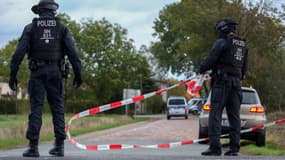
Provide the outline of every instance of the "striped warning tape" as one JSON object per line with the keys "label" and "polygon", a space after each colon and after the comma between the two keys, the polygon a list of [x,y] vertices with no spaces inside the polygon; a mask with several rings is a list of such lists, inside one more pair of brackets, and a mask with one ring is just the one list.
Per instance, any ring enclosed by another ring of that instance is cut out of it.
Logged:
{"label": "striped warning tape", "polygon": [[[180,146],[192,144],[208,140],[208,138],[200,138],[202,139],[189,140],[178,142],[174,142],[167,144],[160,144],[145,146],[140,146],[138,147],[145,148],[151,148],[155,149],[164,148],[172,148]],[[263,129],[263,128],[275,125],[278,125],[282,123],[285,123],[285,119],[281,119],[273,122],[267,123],[263,125],[256,126],[248,129],[241,130],[241,133],[245,133],[254,131],[258,129]],[[228,134],[225,134],[223,135],[220,136],[223,137],[230,135]]]}
{"label": "striped warning tape", "polygon": [[202,87],[202,86],[205,80],[206,81],[211,79],[211,77],[207,74],[203,74],[196,76],[196,78],[192,78],[194,79],[190,80],[190,82],[186,83],[187,87],[186,91],[189,95],[193,96],[197,95]]}
{"label": "striped warning tape", "polygon": [[[143,146],[134,145],[115,144],[107,145],[103,145],[87,146],[79,143],[74,139],[72,137],[69,131],[73,120],[87,116],[94,115],[98,113],[102,112],[116,108],[121,107],[121,106],[130,104],[135,103],[162,93],[177,87],[180,86],[186,85],[188,83],[192,80],[197,78],[198,77],[203,78],[206,76],[202,76],[200,75],[196,77],[192,77],[186,80],[174,85],[164,89],[159,90],[149,93],[120,101],[115,102],[108,104],[100,106],[94,107],[76,114],[71,118],[66,126],[66,130],[67,136],[71,143],[82,149],[91,150],[106,150],[121,149],[138,148]],[[144,146],[146,148],[151,148],[151,146]],[[163,144],[162,146],[160,147],[165,148]]]}
{"label": "striped warning tape", "polygon": [[[167,149],[185,145],[193,144],[199,142],[208,140],[208,138],[197,139],[193,140],[189,140],[178,142],[174,142],[165,144],[145,145],[139,145],[121,144],[117,144],[95,145],[86,145],[78,143],[71,135],[69,131],[70,131],[71,125],[73,120],[87,116],[94,115],[101,112],[120,107],[124,105],[131,104],[151,97],[155,95],[158,95],[169,90],[173,89],[173,88],[187,84],[196,77],[192,78],[184,81],[167,88],[156,91],[143,95],[120,101],[115,102],[108,104],[96,107],[86,110],[74,115],[69,121],[66,127],[66,131],[68,138],[71,142],[73,144],[79,148],[81,149],[88,150],[93,150],[97,151],[104,150],[119,150],[126,149],[147,148],[158,149],[162,148]],[[241,133],[244,133],[253,131],[262,128],[283,123],[285,123],[285,119],[281,120],[280,120],[251,128],[250,129],[242,130]],[[205,78],[205,76],[200,76],[201,78]],[[227,136],[227,134],[226,134],[221,136]]]}
{"label": "striped warning tape", "polygon": [[[138,145],[120,144],[115,144],[97,145],[84,145],[80,144],[73,139],[71,137],[71,142],[81,149],[88,150],[100,151],[105,150],[114,150],[133,149],[141,148],[158,149],[168,149],[186,145],[188,145],[208,140],[208,138],[204,138],[191,140],[187,140],[178,142],[173,142],[164,144],[146,145]],[[281,119],[267,124],[254,127],[249,129],[241,130],[241,133],[245,133],[257,130],[257,129],[261,129],[265,127],[273,126],[274,125],[278,125],[282,123],[285,123],[285,119]],[[225,134],[220,137],[223,137],[228,136],[228,134]]]}

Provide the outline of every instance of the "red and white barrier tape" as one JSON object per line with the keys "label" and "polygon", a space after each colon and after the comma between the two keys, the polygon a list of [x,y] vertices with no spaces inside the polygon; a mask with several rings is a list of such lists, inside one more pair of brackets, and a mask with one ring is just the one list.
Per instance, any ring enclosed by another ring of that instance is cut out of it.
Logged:
{"label": "red and white barrier tape", "polygon": [[[104,150],[119,150],[126,149],[147,148],[158,149],[162,148],[167,149],[185,145],[187,145],[203,141],[207,141],[208,139],[209,138],[205,138],[193,140],[189,140],[178,142],[174,142],[165,144],[145,145],[140,145],[120,144],[116,144],[94,145],[86,145],[78,143],[75,139],[73,139],[69,131],[70,131],[72,121],[86,116],[95,115],[95,114],[126,105],[141,101],[145,99],[149,98],[155,95],[158,95],[169,90],[173,89],[173,88],[187,84],[197,77],[192,78],[184,81],[167,88],[156,91],[150,93],[124,100],[115,102],[108,104],[91,108],[91,109],[86,110],[74,115],[69,121],[66,127],[66,131],[68,138],[71,142],[73,144],[79,148],[81,149],[88,150],[93,150],[97,151]],[[266,127],[283,123],[285,123],[285,119],[281,120],[279,120],[274,122],[263,125],[258,126],[245,130],[241,131],[241,133],[244,133],[253,131],[262,128]],[[197,81],[201,81],[203,82],[206,78],[206,76],[200,76],[200,79],[197,79]],[[195,89],[195,92],[200,90],[201,88],[202,87],[197,87],[200,89]],[[200,86],[203,84],[201,83],[196,83],[200,85],[196,85],[196,86]],[[227,135],[223,135],[221,136],[225,136]]]}
{"label": "red and white barrier tape", "polygon": [[[203,138],[201,139],[188,140],[177,142],[173,142],[164,144],[146,145],[138,145],[120,144],[115,144],[97,145],[84,145],[77,143],[74,139],[70,139],[72,143],[76,145],[78,148],[86,150],[102,151],[103,150],[114,150],[133,149],[141,148],[158,149],[168,149],[186,145],[188,145],[208,140],[208,138]],[[249,129],[241,130],[241,133],[245,133],[257,130],[257,129],[261,129],[265,127],[273,126],[274,125],[278,125],[282,123],[285,123],[285,119],[281,119],[264,125],[256,126],[252,128]],[[225,134],[220,137],[223,137],[228,136],[228,134]]]}
{"label": "red and white barrier tape", "polygon": [[[90,109],[86,110],[74,115],[69,121],[67,125],[66,126],[66,131],[68,138],[71,142],[73,144],[82,149],[89,150],[106,150],[123,149],[138,148],[142,147],[147,148],[155,148],[155,145],[146,146],[132,145],[119,144],[101,145],[97,145],[87,146],[79,143],[74,139],[72,137],[69,131],[71,126],[72,121],[82,117],[93,115],[97,114],[98,113],[117,108],[126,105],[138,102],[156,95],[158,95],[174,88],[188,84],[191,80],[199,80],[199,78],[203,78],[206,76],[203,76],[199,75],[199,76],[191,78],[179,83],[167,88],[156,91],[146,94],[128,99],[123,100],[100,106],[94,107]],[[167,145],[163,144],[159,145],[158,144],[158,148],[166,148]],[[169,144],[170,146],[174,146],[179,144],[174,143],[173,144]],[[188,143],[190,142],[186,142],[184,143]]]}
{"label": "red and white barrier tape", "polygon": [[[167,148],[172,148],[180,146],[192,144],[208,140],[208,138],[200,138],[202,139],[189,140],[178,142],[174,142],[167,144],[160,144],[145,146],[140,146],[136,145],[138,149],[139,147],[143,148],[151,148],[155,149],[164,148],[169,149]],[[280,124],[285,123],[285,119],[281,119],[273,122],[267,123],[263,125],[256,126],[248,129],[241,130],[241,133],[245,133],[254,131],[258,129],[263,129],[263,128],[275,125],[279,125]],[[223,137],[230,135],[228,134],[225,134],[223,135],[220,136]]]}
{"label": "red and white barrier tape", "polygon": [[191,80],[189,81],[191,82],[186,83],[187,86],[187,90],[186,88],[188,94],[190,94],[192,96],[197,95],[202,87],[202,86],[204,82],[205,81],[210,79],[209,75],[207,74],[203,74],[199,75]]}

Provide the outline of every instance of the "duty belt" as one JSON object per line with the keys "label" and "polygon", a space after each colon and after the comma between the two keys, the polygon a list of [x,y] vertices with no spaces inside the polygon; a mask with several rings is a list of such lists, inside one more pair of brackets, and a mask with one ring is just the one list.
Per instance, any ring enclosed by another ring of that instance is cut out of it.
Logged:
{"label": "duty belt", "polygon": [[241,77],[241,73],[240,69],[229,68],[225,67],[224,69],[224,73],[230,76],[232,76]]}
{"label": "duty belt", "polygon": [[48,64],[52,64],[59,63],[57,61],[43,60],[36,60],[35,63],[36,63],[38,67]]}
{"label": "duty belt", "polygon": [[45,65],[52,64],[58,64],[58,61],[43,60],[30,60],[29,64],[29,68],[33,71],[36,70],[41,67]]}

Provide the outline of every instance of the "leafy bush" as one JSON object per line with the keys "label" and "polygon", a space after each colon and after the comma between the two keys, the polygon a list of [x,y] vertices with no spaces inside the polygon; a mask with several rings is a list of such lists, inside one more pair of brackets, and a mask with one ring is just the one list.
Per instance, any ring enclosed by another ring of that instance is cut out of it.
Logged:
{"label": "leafy bush", "polygon": [[7,99],[0,99],[0,114],[11,114],[24,113],[28,113],[29,111],[29,101],[27,100],[23,100]]}
{"label": "leafy bush", "polygon": [[[7,99],[0,99],[0,114],[28,114],[30,111],[30,104],[29,100],[25,100]],[[97,107],[98,105],[95,100],[88,100],[78,99],[80,100],[72,99],[69,100],[69,99],[64,102],[65,104],[65,113],[70,113],[75,114],[94,107]],[[125,113],[125,109],[124,107],[120,107],[120,108],[115,109],[104,112],[104,113],[113,114],[121,114]],[[43,110],[43,113],[50,113],[50,107],[46,99]]]}
{"label": "leafy bush", "polygon": [[65,103],[65,112],[68,113],[77,113],[88,109],[96,106],[95,102],[92,100],[67,100]]}
{"label": "leafy bush", "polygon": [[[285,124],[279,124],[281,125],[277,125],[267,128],[266,133],[267,142],[268,141],[278,145],[280,147],[285,149],[285,143],[284,139],[285,131]],[[277,120],[284,119],[285,115],[285,112],[282,112],[278,111],[280,112],[275,112],[267,114],[267,120],[268,122],[272,122]]]}
{"label": "leafy bush", "polygon": [[146,99],[144,102],[144,103],[146,110],[147,113],[149,114],[153,114],[162,113],[163,111],[164,106],[163,106],[164,104],[161,96],[159,95],[157,95],[149,99]]}

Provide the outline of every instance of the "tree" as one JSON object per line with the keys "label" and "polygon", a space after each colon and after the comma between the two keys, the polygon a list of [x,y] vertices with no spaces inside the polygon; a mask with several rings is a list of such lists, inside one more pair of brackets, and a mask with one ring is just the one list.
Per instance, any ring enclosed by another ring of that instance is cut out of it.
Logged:
{"label": "tree", "polygon": [[[12,56],[16,48],[17,42],[19,41],[15,40],[11,40],[4,48],[0,50],[0,65],[1,69],[0,74],[2,78],[3,81],[8,82],[10,70],[10,64]],[[29,75],[28,62],[27,57],[26,55],[20,66],[18,67],[20,68],[17,74],[18,84],[19,86],[23,88],[26,86],[27,86],[27,80]]]}
{"label": "tree", "polygon": [[97,21],[92,19],[88,19],[82,23],[80,34],[77,41],[79,50],[80,50],[82,56],[84,81],[92,90],[97,99],[100,104],[109,102],[112,100],[117,100],[121,98],[123,88],[131,87],[132,84],[140,82],[140,77],[149,77],[150,73],[148,63],[144,57],[137,53],[133,44],[133,40],[127,38],[127,30],[123,28],[118,24],[112,24],[105,19]]}
{"label": "tree", "polygon": [[[234,0],[227,1],[221,0],[210,0],[206,1],[192,0],[183,0],[179,3],[175,3],[167,6],[160,12],[159,17],[155,20],[154,25],[155,32],[154,36],[158,37],[160,41],[153,44],[151,48],[154,55],[159,61],[161,65],[167,68],[171,68],[173,73],[182,73],[189,70],[189,64],[193,63],[197,67],[200,63],[202,58],[207,55],[213,43],[217,37],[214,30],[214,25],[217,20],[225,17],[237,19],[240,24],[238,30],[239,34],[248,40],[251,47],[257,47],[255,43],[264,44],[263,47],[259,46],[259,49],[270,48],[275,48],[280,44],[280,40],[283,38],[284,26],[280,22],[281,15],[278,17],[269,17],[269,14],[273,12],[273,10],[268,3],[259,4],[255,6],[249,2],[248,6],[240,1]],[[267,43],[259,37],[264,37],[267,39],[271,39],[274,41]]]}
{"label": "tree", "polygon": [[[265,78],[272,77],[275,73],[270,71],[270,69],[277,71],[277,67],[271,63],[281,65],[284,61],[284,50],[281,51],[284,46],[285,27],[281,20],[284,19],[285,15],[272,6],[272,1],[261,1],[255,4],[246,1],[236,0],[209,0],[205,1],[195,0],[183,0],[180,2],[169,5],[159,12],[159,16],[154,23],[155,35],[160,41],[152,43],[151,50],[155,58],[157,58],[160,66],[172,71],[174,73],[182,74],[190,70],[192,65],[197,68],[203,59],[208,53],[217,36],[214,31],[214,25],[217,20],[223,18],[233,18],[239,21],[238,34],[247,39],[249,49],[249,70],[244,85],[253,85],[258,91],[262,91],[260,94],[262,98],[265,98],[265,103],[272,104],[266,97],[269,93],[274,91],[269,89],[265,90],[264,88],[270,88],[271,84],[267,81],[264,81]],[[283,93],[279,88],[274,93]],[[280,75],[280,80],[285,77]],[[285,86],[284,81],[283,84],[278,84]]]}
{"label": "tree", "polygon": [[[122,98],[122,89],[130,87],[139,86],[140,81],[150,76],[149,66],[145,58],[141,53],[137,52],[133,44],[133,39],[127,39],[127,30],[123,28],[118,24],[112,24],[104,18],[101,20],[95,20],[91,18],[86,18],[79,24],[74,21],[66,14],[61,14],[60,16],[62,20],[70,29],[75,39],[80,56],[82,60],[83,75],[84,85],[83,89],[85,98],[89,96],[96,101],[97,104],[101,104],[120,99]],[[79,96],[75,93],[71,93],[69,97],[74,95]],[[67,86],[71,89],[71,83]]]}
{"label": "tree", "polygon": [[152,77],[155,79],[160,81],[164,79],[165,75],[167,74],[167,70],[164,68],[158,65],[158,61],[150,51],[150,50],[147,46],[143,45],[140,47],[139,54],[140,54],[144,56],[144,58],[145,56],[150,67]]}
{"label": "tree", "polygon": [[[3,77],[8,78],[8,76],[10,72],[10,63],[12,55],[15,50],[16,45],[17,41],[15,40],[11,41],[5,46],[5,47],[0,50],[0,63],[1,61],[0,66],[1,66],[0,75]],[[6,78],[5,80],[7,80]]]}
{"label": "tree", "polygon": [[[72,84],[72,80],[67,80],[66,85],[68,94],[65,96],[86,99],[91,99],[95,101],[95,104],[103,104],[112,101],[121,99],[123,88],[134,87],[140,88],[140,83],[144,83],[145,80],[149,80],[151,76],[150,68],[146,58],[134,48],[133,40],[127,38],[127,30],[123,28],[118,24],[113,24],[103,18],[102,20],[94,20],[90,18],[83,20],[80,24],[70,18],[67,14],[59,14],[58,16],[64,24],[66,24],[72,33],[82,61],[82,72],[84,83],[82,89],[76,92],[72,92],[73,88]],[[10,60],[15,49],[17,41],[13,40],[4,48],[0,50],[1,55],[0,59],[2,63],[0,65],[2,68],[0,73],[7,81],[10,69],[9,68]],[[22,63],[18,78],[23,87],[27,86],[26,82],[29,74],[27,58]],[[71,77],[68,79],[73,79],[73,74],[71,71]]]}

